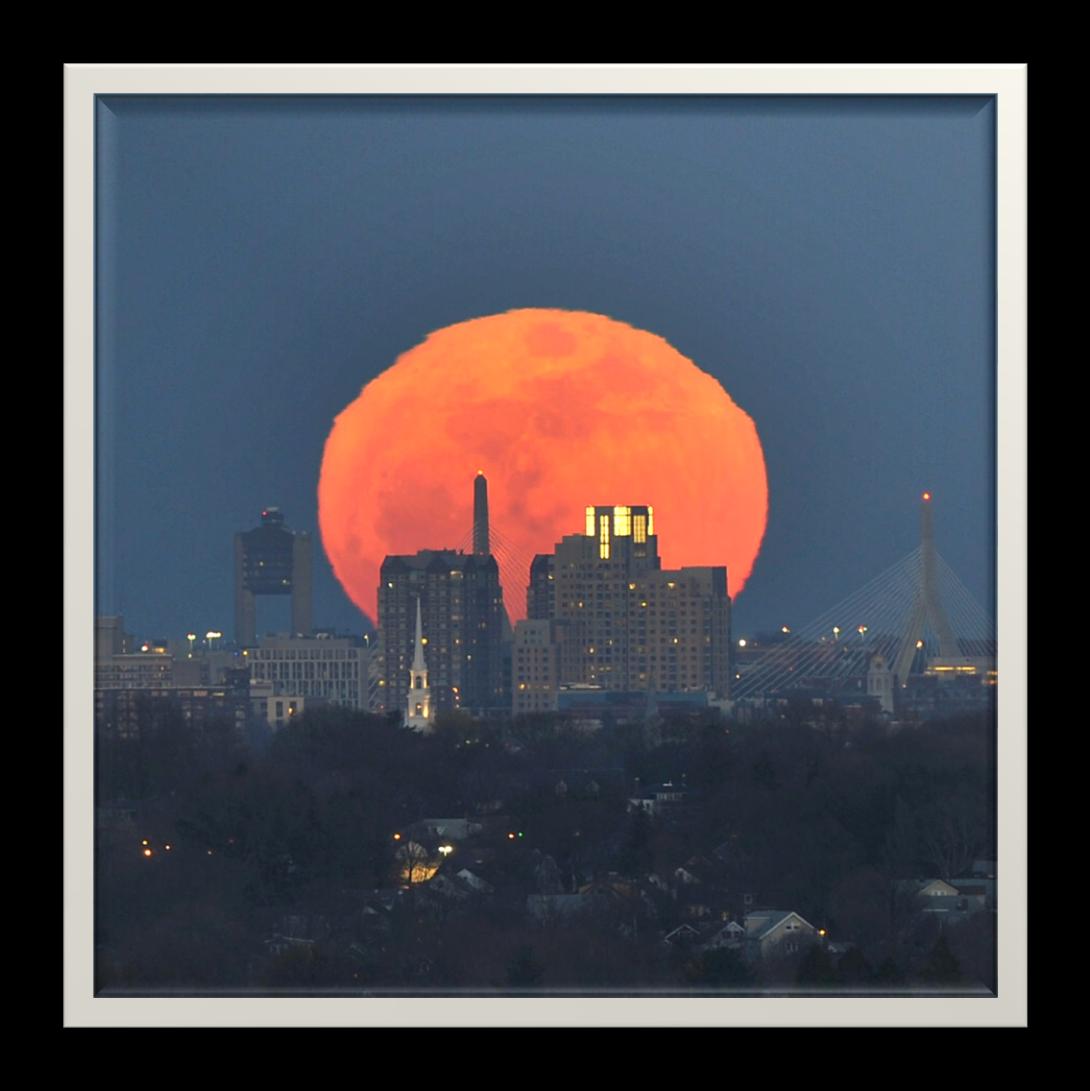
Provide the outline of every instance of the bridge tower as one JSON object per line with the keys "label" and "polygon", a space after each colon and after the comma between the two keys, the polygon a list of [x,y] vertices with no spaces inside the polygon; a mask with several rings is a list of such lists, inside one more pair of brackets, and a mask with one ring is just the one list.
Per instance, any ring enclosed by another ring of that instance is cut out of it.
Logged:
{"label": "bridge tower", "polygon": [[917,651],[921,648],[925,624],[929,623],[939,642],[939,656],[945,661],[952,662],[961,659],[961,650],[939,594],[933,520],[933,494],[926,490],[921,497],[921,537],[919,579],[908,621],[893,668],[896,684],[903,685],[906,681]]}

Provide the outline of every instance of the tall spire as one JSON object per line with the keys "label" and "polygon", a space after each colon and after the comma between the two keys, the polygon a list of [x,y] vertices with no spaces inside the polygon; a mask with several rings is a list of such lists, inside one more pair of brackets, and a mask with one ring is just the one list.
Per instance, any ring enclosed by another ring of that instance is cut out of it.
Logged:
{"label": "tall spire", "polygon": [[416,730],[430,732],[433,726],[430,688],[428,682],[428,674],[424,652],[425,641],[423,636],[421,602],[418,595],[417,606],[414,660],[410,671],[410,685],[405,716],[405,725]]}
{"label": "tall spire", "polygon": [[487,483],[483,470],[478,470],[474,485],[473,553],[484,557],[490,554],[489,517],[488,506]]}
{"label": "tall spire", "polygon": [[424,653],[424,643],[422,629],[422,618],[420,597],[417,596],[415,647],[413,663],[411,668],[413,672],[426,672],[427,668]]}

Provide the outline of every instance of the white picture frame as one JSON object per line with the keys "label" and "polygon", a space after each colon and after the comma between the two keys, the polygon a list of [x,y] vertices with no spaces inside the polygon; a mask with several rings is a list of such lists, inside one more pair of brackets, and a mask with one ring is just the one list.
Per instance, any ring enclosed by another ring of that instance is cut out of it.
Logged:
{"label": "white picture frame", "polygon": [[[1027,1022],[1026,961],[1026,664],[1027,88],[1027,66],[1013,65],[866,65],[846,66],[642,65],[366,65],[69,65],[64,72],[65,359],[64,366],[65,578],[64,657],[64,1026],[579,1026],[583,1025],[714,1026],[1025,1026]],[[510,998],[95,998],[93,994],[93,840],[92,753],[94,525],[94,102],[97,95],[152,94],[650,94],[995,95],[997,103],[997,542],[999,669],[998,852],[1002,877],[1002,909],[998,916],[998,995],[994,998],[628,998],[624,999]]]}

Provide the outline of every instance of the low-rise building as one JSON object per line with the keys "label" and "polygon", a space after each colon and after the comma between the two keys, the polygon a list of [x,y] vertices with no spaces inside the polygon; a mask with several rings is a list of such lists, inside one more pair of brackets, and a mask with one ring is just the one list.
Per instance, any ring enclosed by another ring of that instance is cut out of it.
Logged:
{"label": "low-rise building", "polygon": [[818,938],[818,929],[794,911],[771,909],[757,909],[747,914],[744,921],[746,948],[751,957],[764,958],[781,955],[794,955]]}
{"label": "low-rise building", "polygon": [[244,661],[249,667],[252,680],[256,683],[272,683],[272,697],[287,699],[317,699],[327,704],[363,710],[368,708],[368,649],[362,637],[318,633],[311,636],[276,635],[259,638],[256,647],[245,649]]}

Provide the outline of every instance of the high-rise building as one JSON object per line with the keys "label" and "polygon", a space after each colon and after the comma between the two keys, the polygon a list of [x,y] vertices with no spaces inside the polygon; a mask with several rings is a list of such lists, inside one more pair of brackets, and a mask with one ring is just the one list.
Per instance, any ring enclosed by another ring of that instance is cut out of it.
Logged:
{"label": "high-rise building", "polygon": [[558,655],[562,642],[558,631],[564,624],[556,621],[530,619],[517,622],[514,628],[512,652],[512,716],[518,716],[530,713],[555,711],[557,707],[559,676]]}
{"label": "high-rise building", "polygon": [[[378,683],[377,710],[408,710],[409,692],[417,673],[414,663],[420,650],[426,659],[428,706],[432,713],[461,707],[477,713],[504,710],[508,707],[509,655],[509,628],[500,585],[498,564],[490,551],[487,480],[479,470],[474,482],[473,553],[451,550],[422,550],[415,554],[386,556],[380,571],[378,610],[384,668]],[[416,616],[421,618],[420,644],[417,640]]]}
{"label": "high-rise building", "polygon": [[683,692],[701,690],[722,697],[728,696],[730,675],[730,608],[725,567],[695,567],[662,571],[651,506],[587,506],[583,534],[565,536],[551,555],[538,555],[531,568],[528,604],[532,619],[550,618],[565,623],[558,633],[557,666],[560,685],[595,685],[615,691]]}
{"label": "high-rise building", "polygon": [[449,550],[423,550],[414,555],[388,556],[381,565],[378,595],[378,617],[385,665],[380,683],[383,709],[401,711],[407,708],[416,641],[415,624],[418,600],[422,619],[422,644],[426,657],[431,707],[437,712],[461,707],[475,712],[507,707],[502,645],[502,595],[496,558]]}
{"label": "high-rise building", "polygon": [[551,554],[538,554],[532,560],[530,572],[530,581],[527,592],[527,617],[531,620],[543,620],[555,617],[556,613],[555,592],[555,556]]}
{"label": "high-rise building", "polygon": [[291,596],[292,635],[309,635],[312,630],[312,547],[310,535],[305,532],[293,532],[285,526],[283,515],[277,507],[268,507],[261,512],[261,523],[257,528],[235,534],[235,641],[242,647],[253,646],[256,640],[256,600],[258,596]]}
{"label": "high-rise building", "polygon": [[132,650],[133,642],[131,635],[125,632],[123,618],[119,616],[98,616],[95,620],[95,655],[96,661],[105,659],[111,656],[124,654]]}

